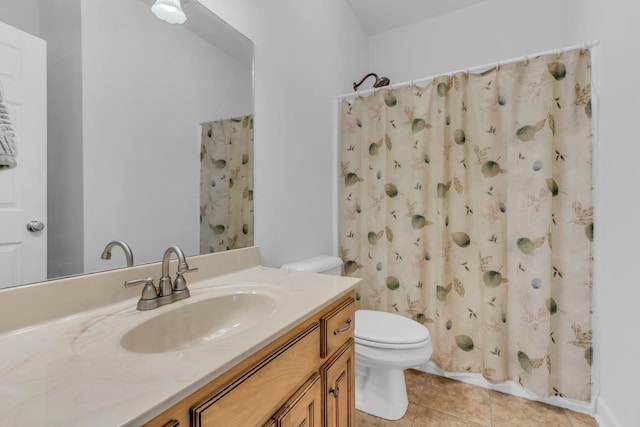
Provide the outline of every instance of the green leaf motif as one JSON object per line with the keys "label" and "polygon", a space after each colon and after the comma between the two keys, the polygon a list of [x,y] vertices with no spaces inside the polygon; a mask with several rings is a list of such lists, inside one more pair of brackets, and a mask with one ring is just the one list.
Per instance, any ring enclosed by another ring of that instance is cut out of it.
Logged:
{"label": "green leaf motif", "polygon": [[587,225],[584,230],[585,234],[589,241],[593,241],[594,235],[594,225],[595,224],[591,223]]}
{"label": "green leaf motif", "polygon": [[502,283],[502,274],[496,271],[488,271],[483,274],[483,280],[486,286],[492,288],[494,288],[498,286]]}
{"label": "green leaf motif", "polygon": [[437,85],[437,92],[440,97],[444,97],[445,96],[447,91],[447,87],[445,83],[441,82]]}
{"label": "green leaf motif", "polygon": [[397,196],[398,194],[398,189],[395,184],[389,183],[384,185],[384,189],[386,194],[391,198],[393,198]]}
{"label": "green leaf motif", "polygon": [[438,300],[444,302],[445,302],[449,292],[448,293],[446,288],[439,285],[437,285],[436,288],[436,295]]}
{"label": "green leaf motif", "polygon": [[416,314],[412,316],[412,319],[417,322],[423,324],[424,324],[426,320],[426,316],[422,313],[416,313]]}
{"label": "green leaf motif", "polygon": [[460,247],[465,248],[469,246],[471,241],[469,236],[467,233],[463,232],[453,232],[452,235],[452,239],[456,245]]}
{"label": "green leaf motif", "polygon": [[357,174],[353,173],[347,173],[344,178],[345,186],[350,186],[363,181],[363,179],[359,177],[358,176]]}
{"label": "green leaf motif", "polygon": [[379,149],[381,146],[383,142],[381,138],[377,143],[371,143],[369,147],[369,154],[373,156],[378,154]]}
{"label": "green leaf motif", "polygon": [[466,141],[466,136],[464,130],[460,129],[456,129],[453,134],[456,144],[461,145],[465,143]]}
{"label": "green leaf motif", "polygon": [[368,242],[373,245],[376,245],[379,239],[383,236],[383,232],[382,231],[378,233],[374,232],[369,232],[368,235]]}
{"label": "green leaf motif", "polygon": [[547,308],[551,315],[556,314],[558,310],[557,304],[553,297],[546,299],[546,304]]}
{"label": "green leaf motif", "polygon": [[517,246],[520,251],[527,255],[533,255],[534,250],[534,246],[533,242],[529,239],[525,237],[517,239]]}
{"label": "green leaf motif", "polygon": [[586,114],[588,118],[592,118],[592,107],[591,100],[590,100],[586,103],[585,108],[585,114]]}
{"label": "green leaf motif", "polygon": [[557,196],[559,193],[559,188],[556,182],[553,178],[550,178],[546,180],[547,184],[547,186],[553,197]]}
{"label": "green leaf motif", "polygon": [[483,176],[488,178],[493,177],[499,174],[501,170],[500,166],[497,162],[493,161],[488,161],[483,164],[481,168],[481,172]]}
{"label": "green leaf motif", "polygon": [[400,285],[398,278],[394,276],[388,276],[385,280],[386,285],[389,290],[395,290],[399,289]]}
{"label": "green leaf motif", "polygon": [[389,91],[388,91],[384,93],[383,98],[385,103],[388,107],[392,107],[396,106],[397,102],[397,100],[394,94]]}
{"label": "green leaf motif", "polygon": [[457,346],[462,350],[467,352],[473,350],[474,348],[474,343],[472,338],[466,335],[457,335],[455,338]]}
{"label": "green leaf motif", "polygon": [[344,265],[345,274],[347,275],[351,274],[355,272],[359,269],[362,268],[362,265],[352,260],[347,260]]}
{"label": "green leaf motif", "polygon": [[535,138],[536,132],[534,127],[530,125],[525,125],[517,130],[516,134],[517,138],[524,142],[527,142],[532,140]]}
{"label": "green leaf motif", "polygon": [[530,359],[527,354],[521,351],[518,351],[517,356],[519,363],[526,373],[531,374],[533,369],[533,365]]}
{"label": "green leaf motif", "polygon": [[411,224],[413,229],[422,229],[426,224],[427,223],[425,217],[421,215],[413,215],[412,219],[411,220]]}
{"label": "green leaf motif", "polygon": [[447,184],[442,183],[438,183],[437,186],[437,197],[440,198],[444,198],[446,195],[450,187],[451,183],[452,182],[448,182]]}
{"label": "green leaf motif", "polygon": [[561,62],[553,62],[548,64],[547,63],[548,70],[551,75],[557,80],[559,81],[564,79],[565,78],[567,73],[565,64]]}
{"label": "green leaf motif", "polygon": [[426,128],[430,127],[423,119],[419,118],[414,118],[412,122],[411,127],[413,133],[416,133]]}
{"label": "green leaf motif", "polygon": [[584,357],[590,366],[592,365],[593,357],[593,349],[591,346],[584,351]]}
{"label": "green leaf motif", "polygon": [[216,225],[212,227],[210,227],[216,236],[224,233],[226,230],[226,229],[225,225]]}

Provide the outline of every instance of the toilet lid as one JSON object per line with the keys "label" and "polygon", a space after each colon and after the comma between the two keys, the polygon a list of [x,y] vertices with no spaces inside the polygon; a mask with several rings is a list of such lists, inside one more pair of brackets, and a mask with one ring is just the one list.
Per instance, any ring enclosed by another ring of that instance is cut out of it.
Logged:
{"label": "toilet lid", "polygon": [[368,310],[357,310],[355,316],[355,334],[356,342],[369,343],[373,344],[377,343],[382,344],[397,345],[420,344],[424,343],[430,339],[429,332],[427,328],[417,322],[399,315],[385,312]]}

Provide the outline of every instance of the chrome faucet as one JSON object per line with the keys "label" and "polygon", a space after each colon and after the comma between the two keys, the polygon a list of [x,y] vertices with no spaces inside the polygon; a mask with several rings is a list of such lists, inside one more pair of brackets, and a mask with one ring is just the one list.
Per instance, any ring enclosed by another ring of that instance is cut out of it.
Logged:
{"label": "chrome faucet", "polygon": [[[183,252],[178,246],[172,246],[167,248],[162,259],[162,276],[158,285],[159,291],[159,299],[167,295],[172,295],[173,300],[171,302],[187,298],[191,295],[186,285],[186,281],[183,276],[185,273],[197,270],[197,267],[190,269]],[[172,253],[175,253],[178,259],[178,265],[176,274],[176,278],[173,284],[169,275],[169,264]]]}
{"label": "chrome faucet", "polygon": [[127,267],[131,267],[134,265],[133,256],[131,249],[128,244],[123,241],[115,240],[108,243],[104,249],[101,255],[101,259],[107,260],[111,260],[111,251],[114,246],[118,246],[121,247],[125,254],[126,258]]}
{"label": "chrome faucet", "polygon": [[[142,294],[137,306],[138,310],[150,310],[177,301],[188,298],[190,294],[186,281],[183,276],[186,273],[197,271],[197,267],[189,268],[186,258],[182,250],[176,246],[171,246],[165,252],[162,259],[162,275],[157,288],[153,283],[153,279],[149,277],[145,279],[125,281],[124,287],[131,287],[141,284],[145,285],[143,289]],[[169,265],[172,252],[175,253],[178,259],[178,266],[175,280],[173,283],[169,274]]]}

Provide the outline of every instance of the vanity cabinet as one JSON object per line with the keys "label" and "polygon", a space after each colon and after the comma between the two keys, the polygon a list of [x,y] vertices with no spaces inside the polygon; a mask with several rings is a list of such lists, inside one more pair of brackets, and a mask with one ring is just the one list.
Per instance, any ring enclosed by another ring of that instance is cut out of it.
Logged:
{"label": "vanity cabinet", "polygon": [[319,313],[295,326],[281,337],[256,352],[211,382],[163,412],[145,425],[149,427],[172,426],[209,427],[213,426],[264,427],[347,427],[354,426],[355,408],[355,363],[353,338],[355,314],[354,292],[349,292]]}

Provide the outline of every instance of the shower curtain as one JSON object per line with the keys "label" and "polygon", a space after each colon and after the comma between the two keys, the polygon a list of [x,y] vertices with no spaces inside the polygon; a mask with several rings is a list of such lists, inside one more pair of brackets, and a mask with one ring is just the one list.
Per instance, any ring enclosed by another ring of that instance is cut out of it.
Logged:
{"label": "shower curtain", "polygon": [[364,279],[358,290],[358,307],[399,313],[425,325],[430,331],[433,347],[432,360],[444,371],[481,373],[492,384],[512,379],[540,397],[554,395],[586,401],[590,399],[592,351],[591,310],[593,221],[591,163],[591,111],[590,51],[576,50],[499,66],[479,74],[458,73],[438,77],[425,88],[413,86],[375,91],[372,95],[342,102],[340,245],[346,275]]}
{"label": "shower curtain", "polygon": [[251,114],[242,117],[202,123],[201,151],[200,212],[200,253],[210,253],[254,245],[253,219],[253,119]]}

